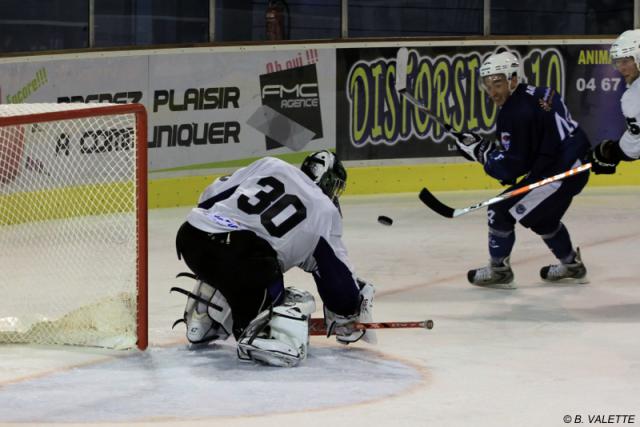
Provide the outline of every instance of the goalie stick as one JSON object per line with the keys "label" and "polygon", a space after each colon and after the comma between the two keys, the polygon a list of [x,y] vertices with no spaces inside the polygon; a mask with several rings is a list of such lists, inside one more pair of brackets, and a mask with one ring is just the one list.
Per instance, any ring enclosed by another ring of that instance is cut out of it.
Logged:
{"label": "goalie stick", "polygon": [[[385,322],[355,323],[354,327],[359,330],[366,329],[382,329],[417,328],[432,329],[434,325],[433,320],[427,320],[423,321],[395,322]],[[323,318],[314,318],[309,320],[309,334],[315,336],[326,336],[327,332]]]}
{"label": "goalie stick", "polygon": [[408,52],[408,48],[403,47],[398,50],[396,58],[396,78],[395,87],[398,93],[405,97],[409,102],[428,115],[432,118],[449,133],[456,134],[451,125],[450,125],[445,122],[420,101],[407,92],[407,78]]}
{"label": "goalie stick", "polygon": [[592,163],[587,163],[553,176],[499,195],[474,205],[464,208],[455,209],[446,205],[436,198],[426,187],[422,189],[419,195],[420,200],[431,209],[442,216],[449,218],[454,218],[479,209],[528,192],[538,187],[546,185],[566,178],[588,170],[592,167]]}

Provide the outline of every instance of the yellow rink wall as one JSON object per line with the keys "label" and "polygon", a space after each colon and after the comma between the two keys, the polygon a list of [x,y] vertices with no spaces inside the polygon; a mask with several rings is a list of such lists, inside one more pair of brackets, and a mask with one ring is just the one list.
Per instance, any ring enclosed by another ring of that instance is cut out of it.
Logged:
{"label": "yellow rink wall", "polygon": [[[348,178],[346,195],[356,195],[415,192],[426,186],[433,191],[444,191],[494,189],[499,192],[502,187],[493,179],[487,176],[479,164],[471,163],[442,164],[428,163],[426,164],[354,167],[348,168]],[[219,175],[209,175],[159,179],[149,181],[149,208],[160,208],[195,205],[203,189]],[[623,185],[640,186],[640,161],[634,163],[622,162],[616,175],[591,175],[588,186],[618,186]]]}
{"label": "yellow rink wall", "polygon": [[41,190],[30,192],[19,192],[6,195],[0,195],[0,226],[68,218],[80,217],[113,213],[135,212],[135,188],[133,182],[116,183],[100,184]]}

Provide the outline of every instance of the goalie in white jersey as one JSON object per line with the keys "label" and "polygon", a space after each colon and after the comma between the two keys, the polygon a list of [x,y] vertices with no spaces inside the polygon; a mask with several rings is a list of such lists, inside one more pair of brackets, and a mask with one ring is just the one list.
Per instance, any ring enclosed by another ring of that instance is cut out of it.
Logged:
{"label": "goalie in white jersey", "polygon": [[624,78],[628,88],[621,98],[621,108],[627,125],[627,129],[618,141],[606,140],[595,146],[590,157],[593,172],[597,174],[614,174],[620,161],[632,161],[640,158],[640,77],[640,29],[624,31],[611,46],[610,53],[614,66]]}
{"label": "goalie in white jersey", "polygon": [[193,292],[180,291],[189,296],[183,319],[187,326],[187,338],[193,344],[225,339],[232,333],[238,342],[238,355],[241,359],[258,361],[275,366],[294,366],[306,358],[308,343],[308,318],[315,310],[315,300],[309,292],[283,286],[283,273],[295,266],[313,274],[323,305],[327,326],[340,342],[349,344],[363,338],[371,343],[374,339],[373,332],[356,330],[351,326],[357,321],[371,321],[373,286],[356,278],[342,241],[342,220],[338,199],[346,184],[346,170],[334,154],[328,151],[319,151],[306,158],[300,169],[276,158],[266,157],[215,181],[201,194],[198,206],[192,210],[178,232],[176,240],[178,254],[195,274],[197,283]]}

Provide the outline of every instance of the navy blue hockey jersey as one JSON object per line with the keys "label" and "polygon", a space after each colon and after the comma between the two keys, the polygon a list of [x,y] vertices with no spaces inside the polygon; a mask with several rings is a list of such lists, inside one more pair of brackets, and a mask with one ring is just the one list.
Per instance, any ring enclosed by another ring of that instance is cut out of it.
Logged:
{"label": "navy blue hockey jersey", "polygon": [[503,148],[490,153],[484,167],[486,173],[506,184],[514,184],[519,176],[527,175],[521,184],[534,182],[577,166],[576,161],[584,158],[590,146],[587,136],[578,126],[577,122],[573,120],[560,94],[553,89],[520,84],[507,100],[498,113],[496,127],[496,137]]}

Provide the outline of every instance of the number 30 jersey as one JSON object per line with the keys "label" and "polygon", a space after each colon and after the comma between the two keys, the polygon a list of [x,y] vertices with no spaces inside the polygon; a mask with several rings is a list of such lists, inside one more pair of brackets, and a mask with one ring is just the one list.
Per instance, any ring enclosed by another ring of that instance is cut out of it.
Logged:
{"label": "number 30 jersey", "polygon": [[621,107],[627,126],[627,130],[622,136],[619,143],[621,150],[631,159],[640,159],[640,78],[637,78],[624,93],[621,99]]}
{"label": "number 30 jersey", "polygon": [[281,160],[267,156],[228,176],[220,178],[206,188],[200,197],[198,206],[191,211],[187,218],[188,223],[205,232],[218,233],[239,230],[250,230],[268,242],[276,252],[283,271],[297,266],[308,272],[317,271],[318,258],[327,259],[327,253],[331,264],[339,264],[337,270],[343,270],[345,275],[352,276],[354,271],[348,260],[346,250],[342,242],[342,220],[339,210],[320,188],[299,169]]}

